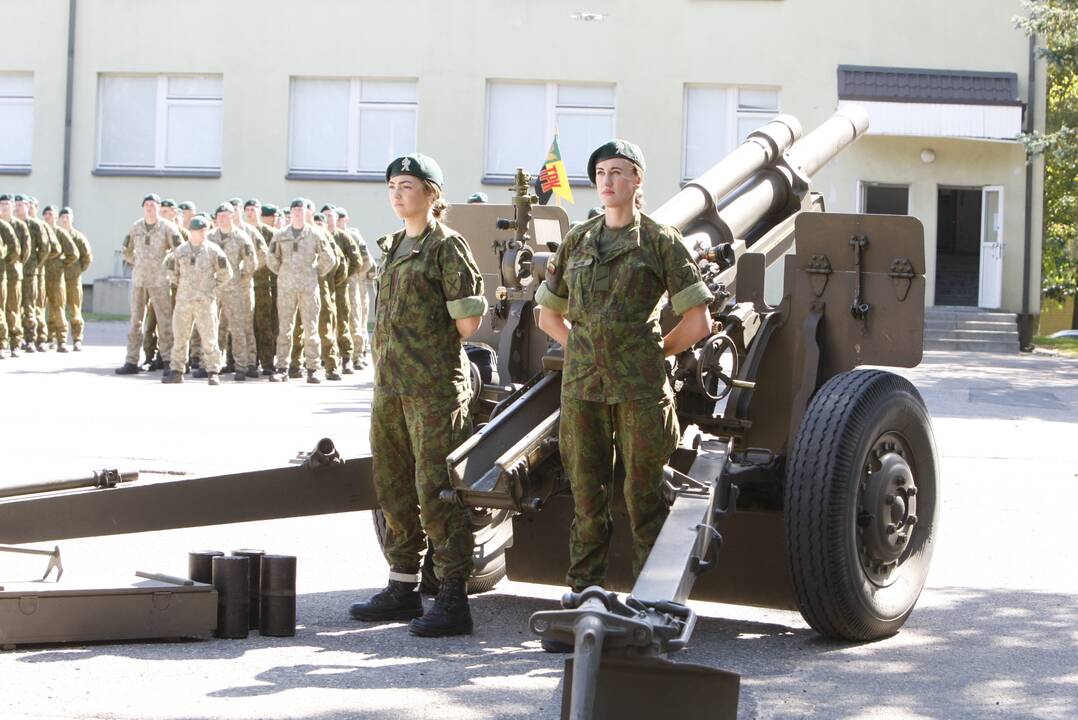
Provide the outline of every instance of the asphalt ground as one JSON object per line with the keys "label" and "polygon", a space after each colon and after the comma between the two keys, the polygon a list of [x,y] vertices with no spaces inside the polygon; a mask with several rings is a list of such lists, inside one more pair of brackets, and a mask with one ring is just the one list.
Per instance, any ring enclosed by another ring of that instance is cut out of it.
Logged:
{"label": "asphalt ground", "polygon": [[[796,613],[694,602],[701,617],[689,649],[674,659],[735,671],[743,677],[739,718],[1078,718],[1078,578],[1074,515],[1078,502],[1078,361],[1047,357],[932,352],[918,369],[903,371],[923,393],[930,410],[942,465],[942,507],[937,548],[927,587],[907,625],[893,638],[866,644],[837,643],[818,638]],[[184,575],[188,550],[255,547],[299,557],[297,635],[290,637],[39,646],[0,653],[0,718],[461,718],[557,718],[562,658],[544,653],[525,625],[533,610],[554,608],[563,589],[504,581],[471,601],[477,631],[470,637],[434,640],[413,638],[402,624],[360,625],[347,618],[347,605],[383,585],[386,571],[367,512],[64,541],[65,584],[106,576],[128,579],[136,569]],[[122,362],[125,326],[115,323],[90,323],[84,353],[35,355],[0,361],[2,484],[77,474],[105,467],[141,470],[144,482],[185,474],[202,475],[283,465],[324,436],[332,437],[346,457],[366,452],[372,376],[369,370],[335,383],[242,383],[161,385],[158,373],[121,378],[111,371]],[[44,569],[40,558],[0,556],[0,579],[28,578]]]}

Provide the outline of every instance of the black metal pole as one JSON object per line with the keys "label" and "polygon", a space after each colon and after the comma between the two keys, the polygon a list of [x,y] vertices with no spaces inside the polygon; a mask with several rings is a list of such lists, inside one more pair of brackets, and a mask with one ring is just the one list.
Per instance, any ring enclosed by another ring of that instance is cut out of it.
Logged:
{"label": "black metal pole", "polygon": [[67,206],[69,204],[72,119],[75,34],[76,26],[77,0],[69,0],[66,92],[62,187],[62,205]]}
{"label": "black metal pole", "polygon": [[[1019,324],[1020,346],[1023,349],[1031,347],[1033,334],[1032,321],[1030,310],[1031,270],[1032,256],[1033,186],[1035,157],[1027,152],[1025,192],[1025,206],[1022,309],[1021,320]],[[1027,99],[1026,132],[1031,133],[1035,130],[1036,78],[1036,35],[1031,35],[1029,41],[1029,57]]]}

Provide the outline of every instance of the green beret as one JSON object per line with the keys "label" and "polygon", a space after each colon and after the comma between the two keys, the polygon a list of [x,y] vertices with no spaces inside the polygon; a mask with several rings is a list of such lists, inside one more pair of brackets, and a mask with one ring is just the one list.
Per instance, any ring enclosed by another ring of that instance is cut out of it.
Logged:
{"label": "green beret", "polygon": [[252,207],[261,206],[260,201],[256,198],[252,198],[247,200],[243,204],[244,208]]}
{"label": "green beret", "polygon": [[473,204],[488,203],[489,201],[487,194],[484,192],[478,192],[473,194],[468,197],[466,202],[469,204]]}
{"label": "green beret", "polygon": [[176,205],[175,200],[168,198],[170,199],[164,199],[160,202],[162,207],[175,207]]}
{"label": "green beret", "polygon": [[348,218],[348,212],[344,207],[335,208],[335,212],[338,218]]}
{"label": "green beret", "polygon": [[592,183],[595,183],[597,163],[613,158],[623,158],[637,165],[643,171],[647,170],[643,154],[639,146],[627,141],[619,139],[614,139],[597,148],[590,156],[587,167],[588,176]]}
{"label": "green beret", "polygon": [[289,208],[292,209],[299,207],[300,208],[306,208],[306,200],[302,198],[296,198],[291,201]]}
{"label": "green beret", "polygon": [[327,203],[321,208],[319,212],[323,214],[333,211],[336,208],[332,205]]}
{"label": "green beret", "polygon": [[178,208],[181,210],[193,210],[197,207],[195,205],[192,201],[183,201],[178,204]]}
{"label": "green beret", "polygon": [[323,222],[325,221],[325,217],[323,213],[319,212],[314,214],[312,219],[317,222]]}
{"label": "green beret", "polygon": [[45,206],[42,211],[42,214],[50,212],[54,212],[56,211],[56,207],[55,206],[50,204],[50,205]]}
{"label": "green beret", "polygon": [[266,205],[261,205],[261,217],[269,217],[276,216],[278,212],[277,208],[271,204]]}
{"label": "green beret", "polygon": [[237,207],[241,206],[243,204],[243,200],[238,197],[234,197],[229,200],[230,204]]}
{"label": "green beret", "polygon": [[198,214],[191,219],[189,229],[194,230],[205,230],[209,225],[209,220],[203,214]]}
{"label": "green beret", "polygon": [[605,212],[604,208],[601,206],[597,206],[590,209],[587,214],[587,219],[592,219]]}
{"label": "green beret", "polygon": [[160,196],[155,193],[150,193],[145,196],[142,200],[143,206],[146,202],[151,201],[160,204],[161,200]]}
{"label": "green beret", "polygon": [[440,188],[444,186],[444,178],[441,168],[433,158],[417,153],[413,153],[396,159],[389,164],[386,171],[386,179],[387,183],[392,177],[400,175],[409,175],[433,182]]}
{"label": "green beret", "polygon": [[22,194],[16,194],[14,197],[14,201],[17,202],[27,202],[28,200],[26,196]]}
{"label": "green beret", "polygon": [[226,212],[230,213],[234,211],[234,207],[229,203],[225,202],[218,205],[214,212],[215,216],[222,212]]}
{"label": "green beret", "polygon": [[12,200],[12,196],[7,193],[3,193],[5,194],[0,194],[0,202],[9,202]]}
{"label": "green beret", "polygon": [[28,195],[26,199],[32,204],[37,205],[38,203],[38,199],[34,196],[30,196]]}
{"label": "green beret", "polygon": [[72,213],[72,208],[69,206],[63,206],[59,211],[58,216],[69,215]]}

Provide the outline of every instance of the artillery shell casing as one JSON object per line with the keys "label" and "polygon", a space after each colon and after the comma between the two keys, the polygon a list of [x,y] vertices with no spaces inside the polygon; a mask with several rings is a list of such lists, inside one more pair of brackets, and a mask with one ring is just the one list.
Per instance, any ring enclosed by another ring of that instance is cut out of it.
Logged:
{"label": "artillery shell casing", "polygon": [[249,629],[256,629],[260,628],[260,581],[261,557],[265,554],[265,550],[253,549],[240,549],[231,551],[231,556],[248,557],[250,561],[249,566],[249,583],[250,591],[249,614]]}
{"label": "artillery shell casing", "polygon": [[215,636],[221,638],[247,638],[249,633],[249,608],[250,596],[249,579],[250,573],[249,569],[250,559],[246,557],[220,556],[212,558],[212,574],[213,584],[218,594],[218,615]]}
{"label": "artillery shell casing", "polygon": [[283,555],[263,555],[261,559],[261,594],[260,633],[264,636],[290,637],[295,635],[296,623],[296,557]]}
{"label": "artillery shell casing", "polygon": [[197,582],[209,584],[212,583],[212,558],[222,556],[224,553],[220,551],[198,551],[189,553],[188,568],[188,577]]}

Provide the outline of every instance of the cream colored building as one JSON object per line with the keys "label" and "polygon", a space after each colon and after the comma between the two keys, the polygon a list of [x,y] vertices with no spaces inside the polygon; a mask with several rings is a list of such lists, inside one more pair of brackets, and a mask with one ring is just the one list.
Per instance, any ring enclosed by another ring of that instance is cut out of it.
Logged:
{"label": "cream colored building", "polygon": [[[1012,24],[1020,0],[827,0],[549,0],[535,4],[517,0],[310,0],[306,2],[218,0],[0,0],[0,35],[0,169],[0,191],[30,192],[45,202],[67,201],[96,249],[90,279],[117,273],[115,252],[146,191],[208,207],[236,195],[280,204],[298,195],[346,206],[369,240],[398,225],[384,200],[382,169],[394,155],[415,150],[435,156],[446,170],[448,199],[457,202],[482,189],[495,201],[507,197],[505,178],[518,164],[537,170],[556,125],[570,173],[580,177],[590,148],[614,134],[640,143],[648,157],[647,195],[653,208],[775,112],[792,113],[811,129],[851,97],[869,106],[874,129],[816,178],[831,210],[909,211],[925,223],[929,304],[961,302],[1036,314],[1039,305],[1042,169],[1033,167],[1029,213],[1024,148],[1013,139],[1031,111],[1037,127],[1044,121],[1043,68],[1030,92],[1030,43]],[[574,188],[573,218],[581,218],[597,199],[585,181]],[[65,146],[65,109],[70,108],[69,145]],[[68,99],[69,31],[73,42]]]}

